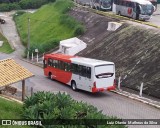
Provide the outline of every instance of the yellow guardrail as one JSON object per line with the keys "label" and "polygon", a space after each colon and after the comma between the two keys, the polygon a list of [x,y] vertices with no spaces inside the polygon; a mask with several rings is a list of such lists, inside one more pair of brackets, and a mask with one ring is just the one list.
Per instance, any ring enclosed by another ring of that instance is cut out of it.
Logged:
{"label": "yellow guardrail", "polygon": [[108,16],[112,18],[114,18],[118,20],[120,20],[120,18],[124,20],[134,21],[135,22],[143,24],[157,28],[160,28],[160,26],[158,26],[154,24],[147,22],[136,20],[135,20],[131,18],[126,17],[114,14],[115,13],[101,11],[94,9],[84,6],[77,4],[77,3],[75,4],[79,6],[77,7],[82,7],[86,9],[91,10],[91,11],[104,16]]}
{"label": "yellow guardrail", "polygon": [[114,14],[114,13],[109,12],[105,12],[97,10],[91,9],[92,11],[96,13],[101,15],[108,16],[118,19],[121,18],[125,20],[129,20],[132,21],[143,24],[151,26],[156,28],[160,28],[160,26],[158,26],[154,24],[147,22],[136,20],[135,20],[131,18],[126,17]]}

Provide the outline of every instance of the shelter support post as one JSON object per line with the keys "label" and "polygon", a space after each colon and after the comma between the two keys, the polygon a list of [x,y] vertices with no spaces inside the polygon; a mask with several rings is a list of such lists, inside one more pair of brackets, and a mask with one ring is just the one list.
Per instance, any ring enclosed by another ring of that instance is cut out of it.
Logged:
{"label": "shelter support post", "polygon": [[22,80],[22,101],[24,101],[25,95],[25,80]]}

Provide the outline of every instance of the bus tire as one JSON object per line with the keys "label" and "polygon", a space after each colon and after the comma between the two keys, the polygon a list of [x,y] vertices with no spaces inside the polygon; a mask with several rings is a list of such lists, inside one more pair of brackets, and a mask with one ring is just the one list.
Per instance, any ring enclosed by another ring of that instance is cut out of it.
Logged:
{"label": "bus tire", "polygon": [[77,90],[76,83],[77,82],[73,81],[71,83],[72,90],[75,91]]}
{"label": "bus tire", "polygon": [[121,12],[119,10],[118,15],[122,16],[121,15]]}

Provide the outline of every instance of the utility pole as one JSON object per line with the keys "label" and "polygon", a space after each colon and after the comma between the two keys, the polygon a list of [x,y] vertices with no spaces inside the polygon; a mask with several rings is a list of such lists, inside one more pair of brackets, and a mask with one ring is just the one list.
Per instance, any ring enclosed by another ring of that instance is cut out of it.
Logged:
{"label": "utility pole", "polygon": [[29,55],[30,47],[30,18],[28,18],[28,38],[27,51],[28,52],[27,55],[27,59],[29,59]]}

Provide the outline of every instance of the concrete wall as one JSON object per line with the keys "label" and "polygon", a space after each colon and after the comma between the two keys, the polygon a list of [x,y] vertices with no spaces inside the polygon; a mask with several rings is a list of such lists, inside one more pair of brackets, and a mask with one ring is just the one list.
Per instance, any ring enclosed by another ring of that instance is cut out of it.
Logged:
{"label": "concrete wall", "polygon": [[160,56],[160,30],[148,29],[144,27],[127,25],[126,23],[126,25],[122,25],[119,29],[111,34],[106,35],[106,37],[98,43],[94,43],[78,54],[78,55],[87,57],[109,61],[113,61],[115,63],[116,67],[116,75],[117,79],[120,75],[123,78],[127,78],[122,81],[123,86],[137,90],[139,90],[139,89],[141,82],[144,82],[144,88],[143,92],[149,95],[152,95],[160,98]]}
{"label": "concrete wall", "polygon": [[81,40],[75,37],[73,38],[72,38],[60,41],[60,45],[59,52],[64,53],[62,54],[74,55],[81,51],[87,47],[86,43],[85,43]]}

